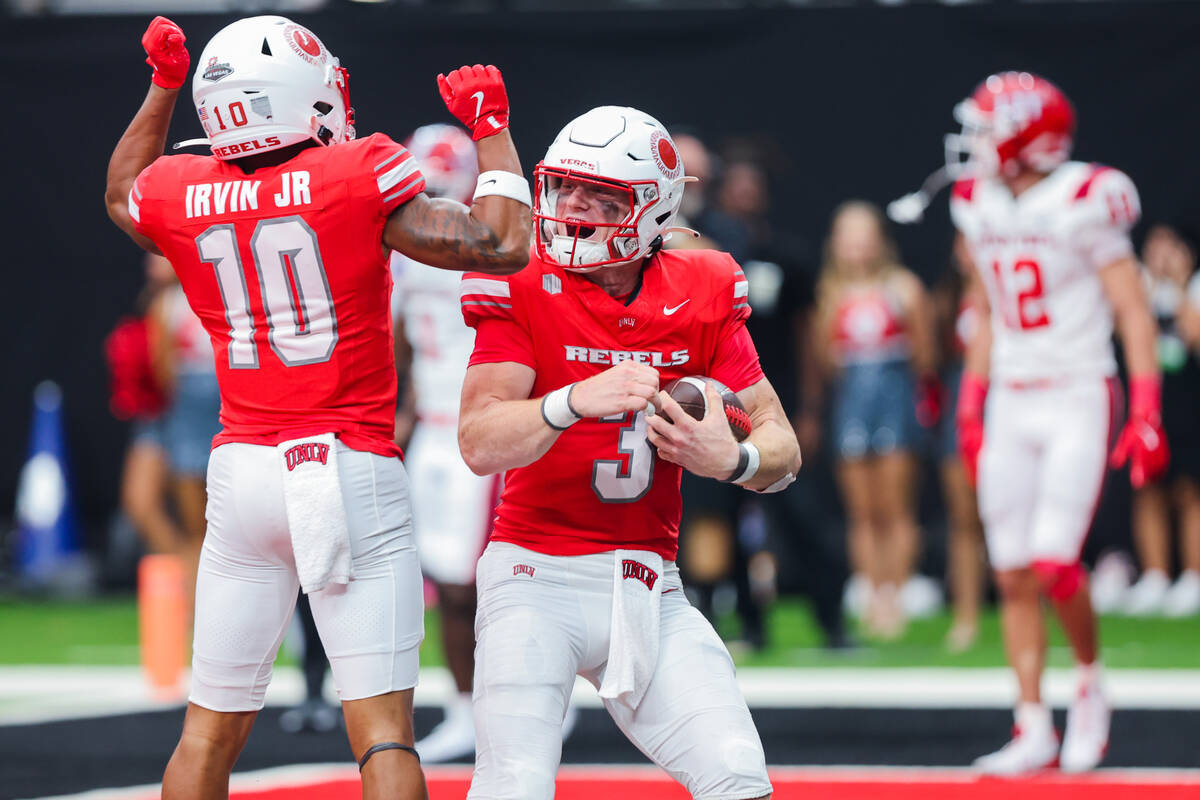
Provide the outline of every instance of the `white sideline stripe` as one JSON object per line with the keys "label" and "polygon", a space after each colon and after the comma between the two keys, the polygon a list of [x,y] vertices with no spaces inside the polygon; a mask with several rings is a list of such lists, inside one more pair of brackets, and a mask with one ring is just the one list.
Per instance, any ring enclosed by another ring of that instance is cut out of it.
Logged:
{"label": "white sideline stripe", "polygon": [[[978,773],[969,768],[896,767],[890,766],[767,766],[773,780],[803,781],[886,783],[975,783],[979,781]],[[230,791],[260,791],[307,785],[311,783],[358,779],[358,772],[355,766],[337,763],[286,766],[233,774]],[[1063,784],[1074,789],[1085,789],[1087,784],[1157,784],[1177,786],[1200,786],[1200,769],[1101,768],[1084,775],[1047,774],[1038,778],[1038,783]],[[661,782],[669,779],[659,767],[647,764],[605,764],[601,765],[564,765],[559,769],[558,778],[570,781],[619,779],[626,782]],[[116,789],[93,790],[77,794],[34,798],[28,800],[150,800],[159,796],[160,784],[150,784]],[[431,765],[422,769],[428,779],[469,779],[473,770],[470,765]]]}
{"label": "white sideline stripe", "polygon": [[[757,708],[1010,708],[1016,696],[1015,680],[1007,669],[895,668],[742,668],[737,677],[750,707]],[[137,666],[55,666],[0,666],[0,725],[12,725],[176,708],[185,703],[186,671],[179,690],[168,696],[156,695]],[[1164,709],[1200,709],[1200,670],[1108,670],[1103,678],[1115,708]],[[457,693],[448,671],[440,668],[421,669],[415,700],[420,706],[441,706]],[[304,699],[303,677],[297,667],[276,668],[265,702],[271,706],[292,705]],[[1049,704],[1064,708],[1075,694],[1075,679],[1072,669],[1049,669],[1042,685]],[[572,700],[578,707],[602,707],[594,687],[578,678]]]}

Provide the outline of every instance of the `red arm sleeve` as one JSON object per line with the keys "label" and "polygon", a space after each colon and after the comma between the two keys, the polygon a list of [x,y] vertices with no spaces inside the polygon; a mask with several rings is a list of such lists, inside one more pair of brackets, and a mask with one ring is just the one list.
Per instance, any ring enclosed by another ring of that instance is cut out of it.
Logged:
{"label": "red arm sleeve", "polygon": [[715,378],[736,393],[763,379],[764,375],[755,345],[742,320],[735,328],[723,337],[718,346],[711,365],[709,377]]}
{"label": "red arm sleeve", "polygon": [[476,325],[476,336],[473,352],[468,365],[487,363],[517,362],[536,370],[533,347],[528,333],[514,321],[497,318],[489,318],[478,321]]}

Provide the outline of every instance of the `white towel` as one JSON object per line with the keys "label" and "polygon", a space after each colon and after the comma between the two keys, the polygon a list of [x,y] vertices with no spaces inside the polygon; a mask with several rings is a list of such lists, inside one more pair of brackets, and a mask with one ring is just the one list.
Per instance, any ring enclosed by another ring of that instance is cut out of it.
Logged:
{"label": "white towel", "polygon": [[619,700],[636,709],[645,693],[655,670],[658,656],[663,567],[663,557],[652,552],[636,550],[616,550],[615,555],[609,655],[604,677],[598,693],[601,698]]}
{"label": "white towel", "polygon": [[286,511],[297,571],[302,590],[307,594],[324,588],[330,583],[347,584],[353,578],[349,532],[338,474],[335,437],[333,432],[286,441],[277,445],[282,476]]}

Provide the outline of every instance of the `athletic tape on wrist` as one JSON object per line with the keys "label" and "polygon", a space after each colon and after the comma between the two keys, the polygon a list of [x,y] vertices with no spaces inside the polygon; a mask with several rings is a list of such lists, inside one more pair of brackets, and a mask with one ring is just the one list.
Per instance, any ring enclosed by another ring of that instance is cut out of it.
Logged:
{"label": "athletic tape on wrist", "polygon": [[760,464],[760,452],[754,444],[746,442],[738,444],[739,452],[739,458],[735,468],[726,482],[740,484],[752,478],[758,471]]}
{"label": "athletic tape on wrist", "polygon": [[478,178],[476,189],[473,196],[474,201],[481,197],[495,195],[506,197],[531,207],[532,203],[532,197],[528,182],[521,176],[510,172],[498,170],[492,170],[481,173]]}
{"label": "athletic tape on wrist", "polygon": [[559,431],[565,430],[583,418],[573,410],[570,401],[570,394],[576,384],[572,383],[555,390],[544,396],[541,406],[541,411],[544,421],[552,428]]}

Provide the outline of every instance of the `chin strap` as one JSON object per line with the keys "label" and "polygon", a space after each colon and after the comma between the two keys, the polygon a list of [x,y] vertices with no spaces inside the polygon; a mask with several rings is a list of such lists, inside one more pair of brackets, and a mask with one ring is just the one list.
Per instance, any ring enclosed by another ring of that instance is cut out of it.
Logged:
{"label": "chin strap", "polygon": [[910,224],[920,222],[924,213],[937,193],[957,180],[959,171],[944,165],[928,176],[917,191],[905,195],[889,203],[886,210],[889,218],[900,224]]}
{"label": "chin strap", "polygon": [[687,227],[676,226],[667,228],[665,232],[668,233],[679,232],[688,234],[695,238],[700,238],[701,234],[697,231]]}
{"label": "chin strap", "polygon": [[196,138],[182,141],[172,145],[172,149],[176,150],[187,147],[198,146],[211,146],[211,141],[207,138]]}

